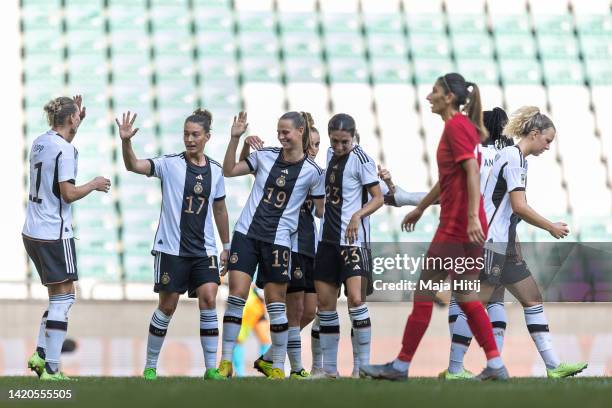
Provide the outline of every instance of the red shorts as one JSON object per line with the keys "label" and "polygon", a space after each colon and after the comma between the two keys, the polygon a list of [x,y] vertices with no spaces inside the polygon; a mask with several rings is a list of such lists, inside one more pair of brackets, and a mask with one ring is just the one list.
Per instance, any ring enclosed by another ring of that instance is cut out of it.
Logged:
{"label": "red shorts", "polygon": [[453,277],[469,274],[480,273],[484,266],[484,261],[483,246],[471,244],[467,237],[460,237],[448,235],[442,230],[438,229],[427,252],[423,269],[426,270],[444,270]]}

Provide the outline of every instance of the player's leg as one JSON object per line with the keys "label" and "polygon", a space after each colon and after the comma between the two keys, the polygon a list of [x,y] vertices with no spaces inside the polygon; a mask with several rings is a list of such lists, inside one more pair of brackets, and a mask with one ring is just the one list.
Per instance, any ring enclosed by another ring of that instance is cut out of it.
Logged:
{"label": "player's leg", "polygon": [[[587,368],[587,363],[583,362],[575,363],[562,363],[553,347],[552,340],[549,330],[548,322],[544,310],[541,293],[532,275],[525,266],[528,276],[518,282],[506,284],[506,288],[519,300],[523,307],[525,322],[531,337],[534,342],[539,353],[546,366],[548,378],[562,378],[575,375]],[[514,275],[520,275],[520,272],[516,271]]]}
{"label": "player's leg", "polygon": [[41,375],[40,379],[63,379],[64,377],[60,370],[60,359],[62,346],[66,336],[68,325],[68,317],[69,311],[75,300],[75,291],[73,281],[68,281],[60,283],[47,285],[49,297],[48,314],[45,329],[46,344],[45,357],[45,369]]}
{"label": "player's leg", "polygon": [[304,369],[301,358],[301,337],[300,333],[301,329],[300,325],[304,306],[304,291],[303,290],[288,292],[286,296],[287,311],[288,325],[289,323],[288,335],[287,352],[290,362],[292,378],[304,378],[310,376]]}
{"label": "player's leg", "polygon": [[145,368],[143,374],[144,378],[149,380],[156,379],[157,375],[156,372],[159,355],[167,332],[170,321],[178,303],[180,294],[176,292],[165,291],[159,290],[159,297],[158,306],[151,318],[147,343],[147,347]]}
{"label": "player's leg", "polygon": [[286,307],[286,298],[287,283],[266,282],[264,289],[264,294],[266,306],[270,321],[270,331],[272,343],[271,349],[272,351],[272,371],[269,377],[275,379],[280,378],[284,378],[284,373],[285,357],[287,353],[288,333],[288,323]]}
{"label": "player's leg", "polygon": [[300,326],[302,329],[312,322],[311,332],[311,343],[312,365],[311,374],[321,373],[322,369],[322,357],[320,345],[319,326],[318,316],[316,316],[317,306],[317,296],[314,284],[313,274],[314,272],[314,258],[303,257],[304,264],[306,265],[305,272],[305,285],[303,311]]}
{"label": "player's leg", "polygon": [[337,284],[315,279],[315,285],[319,307],[317,315],[320,324],[319,335],[321,349],[323,370],[325,376],[338,377],[337,362],[337,356],[340,332],[339,318],[337,311],[337,298],[338,288]]}
{"label": "player's leg", "polygon": [[205,378],[218,379],[216,370],[217,366],[218,336],[219,338],[218,321],[216,307],[216,298],[218,287],[217,282],[211,282],[200,285],[196,290],[196,295],[198,299],[199,315],[200,340],[202,346],[206,370],[205,373]]}

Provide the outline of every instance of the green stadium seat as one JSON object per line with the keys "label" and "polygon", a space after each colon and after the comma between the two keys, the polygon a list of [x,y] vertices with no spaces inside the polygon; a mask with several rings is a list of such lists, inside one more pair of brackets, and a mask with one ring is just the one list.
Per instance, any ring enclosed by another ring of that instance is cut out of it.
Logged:
{"label": "green stadium seat", "polygon": [[536,44],[531,34],[511,34],[504,33],[495,36],[495,42],[497,54],[502,58],[513,59],[534,59],[536,54]]}
{"label": "green stadium seat", "polygon": [[21,16],[25,33],[41,30],[52,30],[58,33],[61,29],[61,11],[60,2],[38,1],[34,2],[30,1],[24,1],[21,10]]}
{"label": "green stadium seat", "polygon": [[358,15],[353,13],[325,13],[321,15],[324,32],[327,36],[328,33],[344,33],[359,36],[360,32],[360,24]]}
{"label": "green stadium seat", "polygon": [[410,35],[417,34],[424,34],[445,35],[445,26],[444,21],[439,14],[407,14],[407,21],[408,31]]}
{"label": "green stadium seat", "polygon": [[609,12],[607,15],[603,14],[599,15],[576,15],[576,27],[579,33],[582,34],[599,35],[608,36],[612,35],[612,17]]}
{"label": "green stadium seat", "polygon": [[453,35],[461,33],[482,34],[486,34],[487,30],[487,23],[485,13],[479,14],[448,14],[448,23],[450,31]]}
{"label": "green stadium seat", "polygon": [[530,34],[531,27],[528,16],[525,12],[525,14],[503,14],[491,15],[492,28],[495,35],[501,34],[512,35],[510,34],[526,35]]}
{"label": "green stadium seat", "polygon": [[367,82],[368,78],[368,68],[364,58],[335,58],[330,60],[329,69],[329,73],[331,82],[334,83],[342,82],[357,83]]}
{"label": "green stadium seat", "polygon": [[385,58],[391,58],[400,60],[402,59],[406,59],[407,53],[407,42],[402,35],[397,35],[385,33],[382,34],[379,33],[375,34],[369,34],[367,38],[367,42],[369,53],[374,59],[382,57]]}
{"label": "green stadium seat", "polygon": [[316,57],[311,57],[309,58],[291,58],[285,62],[285,70],[287,78],[291,82],[323,82],[325,79],[325,69],[322,60]]}
{"label": "green stadium seat", "polygon": [[171,55],[164,54],[162,55],[158,55],[155,60],[155,65],[156,73],[161,80],[175,80],[180,84],[186,81],[191,82],[194,74],[194,60],[192,55],[186,53]]}
{"label": "green stadium seat", "polygon": [[305,35],[318,34],[318,23],[316,14],[312,13],[302,13],[293,12],[289,13],[280,13],[279,16],[278,21],[283,35],[287,33],[308,33]]}
{"label": "green stadium seat", "polygon": [[196,41],[199,55],[211,58],[233,58],[235,52],[234,37],[232,33],[220,31],[208,31],[204,32],[199,32]]}
{"label": "green stadium seat", "polygon": [[24,49],[26,54],[26,58],[33,55],[39,55],[52,57],[55,55],[62,56],[62,46],[57,39],[61,36],[61,31],[58,29],[53,29],[45,28],[43,29],[39,29],[26,31],[23,35],[24,43]]}
{"label": "green stadium seat", "polygon": [[542,79],[542,75],[538,61],[527,59],[521,60],[507,59],[505,58],[500,60],[500,64],[501,78],[504,84],[539,84]]}
{"label": "green stadium seat", "polygon": [[149,254],[143,254],[130,251],[125,253],[124,257],[126,281],[129,282],[144,282],[154,284],[154,270],[153,265],[154,261],[154,257]]}
{"label": "green stadium seat", "polygon": [[194,8],[197,9],[211,10],[214,9],[224,9],[226,10],[231,8],[232,0],[193,0]]}
{"label": "green stadium seat", "polygon": [[232,116],[240,109],[240,91],[235,81],[213,82],[207,82],[205,79],[204,85],[201,91],[204,101],[204,105],[208,107],[214,107],[213,116],[216,123],[217,117],[216,111],[220,109],[232,112]]}
{"label": "green stadium seat", "polygon": [[275,29],[275,24],[273,15],[269,13],[253,12],[241,12],[237,14],[239,28],[241,33],[251,33],[262,32],[273,33]]}
{"label": "green stadium seat", "polygon": [[585,59],[587,74],[588,79],[591,85],[608,85],[612,84],[612,65],[609,60],[597,59],[589,59]]}
{"label": "green stadium seat", "polygon": [[123,29],[134,30],[139,30],[146,31],[147,15],[145,0],[135,0],[127,2],[120,0],[110,0],[108,10],[108,20],[111,26],[111,30]]}
{"label": "green stadium seat", "polygon": [[95,31],[100,32],[104,30],[104,15],[99,3],[88,3],[78,0],[70,0],[66,2],[64,13],[68,31],[69,33],[75,30],[84,31]]}
{"label": "green stadium seat", "polygon": [[105,84],[108,69],[105,55],[101,53],[93,53],[91,54],[70,54],[67,61],[70,67],[70,72],[69,77],[71,82],[81,82],[83,86],[93,85],[93,87],[98,88],[97,84]]}
{"label": "green stadium seat", "polygon": [[391,14],[367,14],[363,15],[365,28],[368,35],[379,33],[399,35],[403,35],[402,31],[403,27],[402,17],[399,13]]}
{"label": "green stadium seat", "polygon": [[379,58],[372,61],[372,73],[375,84],[388,83],[409,83],[412,79],[412,74],[406,59]]}
{"label": "green stadium seat", "polygon": [[239,45],[242,55],[247,57],[256,56],[260,56],[277,55],[279,46],[278,42],[278,38],[276,34],[270,31],[264,31],[260,32],[241,32]]}
{"label": "green stadium seat", "polygon": [[493,45],[490,38],[487,34],[471,34],[455,34],[451,36],[451,43],[455,54],[457,58],[471,58],[475,59],[479,58],[485,60],[493,59]]}
{"label": "green stadium seat", "polygon": [[414,58],[418,61],[418,59],[449,58],[450,56],[450,45],[446,35],[440,35],[431,33],[433,34],[410,34],[410,44]]}
{"label": "green stadium seat", "polygon": [[227,32],[231,33],[233,29],[233,21],[232,14],[229,10],[221,9],[209,9],[202,7],[196,7],[194,14],[194,19],[198,32]]}
{"label": "green stadium seat", "polygon": [[281,37],[281,42],[285,57],[290,60],[295,58],[304,57],[309,57],[313,55],[318,55],[321,51],[321,42],[317,33],[305,31],[306,32],[285,32]]}
{"label": "green stadium seat", "polygon": [[590,59],[603,59],[612,60],[612,41],[609,36],[596,35],[590,34],[581,34],[579,37],[580,41],[580,45],[585,58]]}
{"label": "green stadium seat", "polygon": [[333,33],[329,33],[325,39],[325,45],[327,54],[331,57],[351,57],[363,55],[363,43],[360,41],[355,41],[355,37],[352,35]]}
{"label": "green stadium seat", "polygon": [[582,85],[584,82],[583,67],[578,60],[568,59],[545,59],[543,62],[544,77],[548,85],[569,84]]}
{"label": "green stadium seat", "polygon": [[173,30],[188,32],[189,30],[190,20],[188,17],[188,12],[187,3],[177,4],[159,5],[151,8],[151,21],[154,31],[175,31]]}
{"label": "green stadium seat", "polygon": [[563,35],[557,34],[553,35],[549,34],[542,34],[537,36],[537,41],[539,44],[539,50],[542,57],[549,59],[553,58],[578,60],[578,45],[574,36],[572,35]]}
{"label": "green stadium seat", "polygon": [[238,68],[235,60],[233,57],[221,58],[222,57],[215,58],[207,56],[205,57],[200,57],[198,62],[200,74],[205,81],[216,81],[227,80],[236,78],[238,72]]}
{"label": "green stadium seat", "polygon": [[153,45],[157,54],[165,54],[173,56],[190,56],[192,52],[192,42],[191,37],[188,32],[183,31],[179,29],[171,30],[156,31],[153,37]]}
{"label": "green stadium seat", "polygon": [[[26,109],[38,109],[43,113],[43,107],[51,98],[62,95],[63,85],[63,80],[56,76],[55,75],[51,78],[39,75],[32,75],[32,78],[37,78],[37,80],[29,80],[29,74],[25,77],[27,79],[24,90],[25,104]],[[44,80],[40,80],[40,78],[45,78]]]}
{"label": "green stadium seat", "polygon": [[264,82],[276,82],[280,80],[280,63],[277,57],[275,56],[264,57],[246,57],[242,59],[242,74],[245,80],[245,81]]}
{"label": "green stadium seat", "polygon": [[415,68],[415,78],[418,85],[433,85],[437,78],[446,73],[455,71],[450,59],[436,58],[438,59],[432,58],[429,59],[421,58],[416,60],[414,64]]}
{"label": "green stadium seat", "polygon": [[563,14],[559,15],[534,15],[534,27],[538,34],[559,35],[572,35],[573,33],[574,25],[572,17],[568,14]]}
{"label": "green stadium seat", "polygon": [[497,84],[499,80],[498,69],[496,64],[492,59],[486,60],[467,58],[457,58],[457,70],[466,78],[476,81],[480,85],[492,85]]}

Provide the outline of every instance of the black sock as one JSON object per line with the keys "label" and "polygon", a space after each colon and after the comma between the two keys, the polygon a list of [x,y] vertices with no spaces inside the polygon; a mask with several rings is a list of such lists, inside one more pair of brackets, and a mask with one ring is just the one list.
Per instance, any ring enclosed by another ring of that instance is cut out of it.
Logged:
{"label": "black sock", "polygon": [[37,353],[41,359],[42,357],[43,361],[46,357],[45,349],[41,347],[37,347],[36,349]]}

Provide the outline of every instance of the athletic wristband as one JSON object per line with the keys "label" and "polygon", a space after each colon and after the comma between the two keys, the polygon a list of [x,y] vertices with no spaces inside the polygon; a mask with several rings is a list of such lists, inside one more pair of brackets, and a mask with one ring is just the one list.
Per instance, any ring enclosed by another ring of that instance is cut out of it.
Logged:
{"label": "athletic wristband", "polygon": [[223,243],[223,248],[224,250],[228,250],[229,251],[231,247],[231,243]]}

